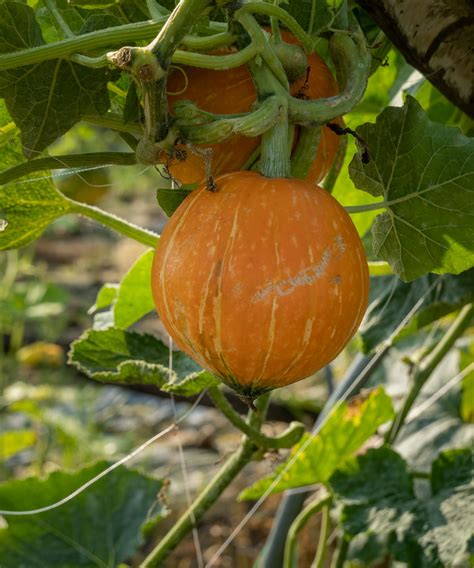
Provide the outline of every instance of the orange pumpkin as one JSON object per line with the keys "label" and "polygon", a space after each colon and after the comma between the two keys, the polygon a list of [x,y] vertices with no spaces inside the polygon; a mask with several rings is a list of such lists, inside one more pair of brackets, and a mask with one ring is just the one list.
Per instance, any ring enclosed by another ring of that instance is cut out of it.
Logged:
{"label": "orange pumpkin", "polygon": [[179,347],[201,365],[244,396],[253,397],[266,391],[298,381],[312,374],[336,357],[357,330],[366,309],[368,297],[368,267],[362,243],[350,218],[341,205],[326,191],[303,180],[264,177],[255,172],[236,172],[217,178],[218,191],[213,193],[202,187],[189,195],[178,208],[164,229],[155,256],[152,271],[152,288],[155,305],[165,328]]}
{"label": "orange pumpkin", "polygon": [[[250,74],[246,66],[225,70],[211,70],[184,66],[179,70],[173,70],[168,79],[168,100],[171,110],[175,101],[186,99],[191,100],[204,110],[216,114],[232,114],[248,112],[256,100],[256,91]],[[212,171],[215,176],[241,169],[260,145],[260,137],[253,138],[236,135],[218,144],[208,145],[213,150]],[[337,85],[329,69],[322,58],[318,54],[314,53],[308,56],[308,74],[291,84],[292,95],[299,95],[312,99],[332,97],[338,93]],[[322,131],[320,143],[317,154],[306,179],[312,183],[319,183],[327,173],[335,157],[339,142],[338,136],[325,126]],[[174,177],[184,183],[203,183],[205,176],[205,165],[202,157],[188,150],[186,160],[172,164],[169,169]],[[297,40],[288,32],[282,32],[282,37],[287,43],[298,44]]]}

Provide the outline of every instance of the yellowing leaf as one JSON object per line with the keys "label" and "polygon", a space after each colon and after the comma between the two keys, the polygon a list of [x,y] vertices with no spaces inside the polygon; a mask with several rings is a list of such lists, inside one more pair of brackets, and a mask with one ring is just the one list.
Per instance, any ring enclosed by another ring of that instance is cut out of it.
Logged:
{"label": "yellowing leaf", "polygon": [[[288,459],[278,467],[274,474],[260,480],[240,494],[239,499],[258,499],[274,482],[278,477],[282,476],[270,492],[275,493],[288,489],[327,481],[336,469],[340,466],[350,457],[376,432],[379,427],[394,416],[394,411],[390,399],[382,388],[376,388],[365,400],[357,399],[351,404],[342,403],[332,411],[327,421],[319,433],[308,442],[311,435],[307,433],[293,449]],[[288,463],[297,455],[295,463],[287,468]]]}

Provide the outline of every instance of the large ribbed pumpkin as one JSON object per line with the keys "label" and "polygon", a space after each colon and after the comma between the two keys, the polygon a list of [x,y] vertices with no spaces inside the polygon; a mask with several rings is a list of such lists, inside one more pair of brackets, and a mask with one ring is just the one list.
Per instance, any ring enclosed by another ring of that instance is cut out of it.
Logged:
{"label": "large ribbed pumpkin", "polygon": [[362,243],[350,218],[341,205],[326,191],[305,181],[290,179],[270,179],[253,172],[237,172],[217,178],[218,191],[214,193],[202,188],[195,191],[184,200],[164,229],[155,256],[152,271],[153,296],[158,313],[167,331],[182,350],[244,396],[253,397],[264,392],[305,378],[335,358],[355,333],[366,310],[368,294],[368,267]]}
{"label": "large ribbed pumpkin", "polygon": [[[217,114],[232,114],[248,112],[256,100],[256,91],[250,74],[246,66],[225,70],[212,70],[183,66],[181,70],[173,69],[168,79],[168,100],[171,110],[175,101],[186,99],[192,100],[203,110]],[[214,176],[241,169],[261,143],[260,139],[235,135],[218,144],[206,145],[213,149],[212,170]],[[331,97],[338,93],[337,85],[329,69],[322,58],[316,52],[308,56],[308,74],[291,84],[291,94],[314,99]],[[327,127],[323,127],[319,147],[306,179],[316,184],[323,179],[335,158],[339,143],[339,137]],[[169,169],[172,175],[181,182],[186,184],[203,181],[205,176],[205,166],[203,157],[188,151],[186,160],[172,164]],[[283,31],[282,35],[285,42],[297,45],[297,41],[290,33]]]}

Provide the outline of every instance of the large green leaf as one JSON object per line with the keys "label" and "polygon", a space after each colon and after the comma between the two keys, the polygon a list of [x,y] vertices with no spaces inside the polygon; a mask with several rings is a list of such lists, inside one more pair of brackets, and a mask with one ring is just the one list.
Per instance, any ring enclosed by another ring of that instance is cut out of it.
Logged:
{"label": "large green leaf", "polygon": [[431,482],[433,495],[428,499],[417,499],[414,491],[413,480],[403,459],[393,450],[387,447],[369,450],[366,454],[350,460],[330,478],[329,483],[334,493],[340,519],[346,535],[351,541],[348,559],[358,561],[355,565],[372,566],[389,558],[417,568],[434,568],[446,566],[469,566],[469,552],[473,554],[472,529],[468,520],[474,501],[472,477],[472,453],[468,450],[456,450],[443,455],[433,464]]}
{"label": "large green leaf", "polygon": [[[400,88],[403,81],[412,69],[397,51],[391,50],[386,59],[387,65],[381,65],[374,74],[370,77],[364,97],[352,111],[344,116],[344,121],[347,126],[353,129],[366,122],[375,122],[377,116],[387,105]],[[332,193],[344,206],[356,206],[365,205],[376,202],[377,198],[365,192],[357,190],[349,174],[349,165],[356,151],[356,145],[353,137],[348,134],[348,146],[343,166]],[[361,236],[367,232],[377,214],[377,211],[368,211],[351,216],[353,221]]]}
{"label": "large green leaf", "polygon": [[67,201],[54,187],[49,179],[35,184],[25,182],[0,186],[0,250],[4,250],[22,247],[28,244],[40,236],[46,227],[55,219],[72,211],[72,203]]}
{"label": "large green leaf", "polygon": [[[240,494],[239,499],[257,499],[270,488],[283,471],[286,471],[272,489],[272,493],[280,492],[284,490],[327,481],[334,471],[357,450],[377,431],[378,427],[392,418],[394,414],[390,399],[380,387],[370,393],[367,399],[360,403],[357,399],[350,405],[343,403],[334,409],[319,434],[313,437],[309,443],[310,434],[306,434],[292,450],[287,460],[280,465],[273,474],[258,481]],[[295,454],[297,457],[292,465],[288,467],[289,462],[293,462]],[[304,450],[300,451],[303,446]]]}
{"label": "large green leaf", "polygon": [[[157,498],[163,486],[163,481],[120,467],[65,504],[51,511],[31,516],[5,516],[8,526],[0,531],[0,565],[4,568],[41,568],[72,568],[102,566],[116,566],[131,558],[143,541],[142,530],[151,523],[155,523],[166,515],[166,509]],[[102,462],[73,473],[55,472],[45,480],[32,478],[0,484],[0,509],[17,510],[28,510],[45,506],[62,499],[106,468],[108,463]]]}
{"label": "large green leaf", "polygon": [[371,283],[369,305],[364,322],[359,331],[362,338],[364,351],[368,352],[389,337],[424,295],[425,298],[416,313],[400,332],[395,339],[399,339],[413,333],[436,320],[458,309],[467,303],[474,301],[474,268],[457,276],[449,275],[436,276],[431,274],[417,279],[409,283],[405,283],[394,276],[384,276],[372,278]]}
{"label": "large green leaf", "polygon": [[[73,204],[55,189],[51,179],[46,176],[37,176],[32,175],[23,177],[21,181],[15,181],[5,185],[0,185],[0,251],[25,246],[40,236],[46,227],[55,219],[72,211]],[[23,161],[19,139],[15,138],[0,147],[0,157],[3,167],[13,166]],[[2,126],[9,123],[10,118],[5,108],[3,101],[0,101],[0,122]]]}
{"label": "large green leaf", "polygon": [[375,254],[390,263],[394,272],[407,282],[430,272],[457,274],[472,267],[474,263],[474,210],[473,206],[474,188],[474,140],[466,137],[456,128],[448,127],[430,121],[415,99],[409,96],[403,108],[388,108],[378,117],[375,125],[365,124],[357,129],[358,134],[367,142],[371,160],[365,165],[357,154],[351,163],[350,174],[356,186],[375,196],[383,197],[382,205],[387,211],[378,216],[373,227]]}
{"label": "large green leaf", "polygon": [[172,361],[172,369],[169,368],[170,359],[169,348],[152,335],[126,331],[114,328],[103,330],[88,330],[70,346],[69,362],[90,377],[102,382],[133,384],[152,384],[166,391],[187,396],[196,394],[208,386],[218,384],[217,379],[207,372],[202,370],[196,363],[182,352],[173,352]]}
{"label": "large green leaf", "polygon": [[[19,67],[0,72],[0,96],[4,98],[8,109],[13,119],[21,131],[24,155],[30,159],[67,131],[86,114],[104,114],[110,105],[107,88],[108,71],[104,69],[92,69],[61,59],[57,59],[33,65]],[[28,5],[17,2],[5,2],[0,5],[0,52],[10,52],[44,45],[44,40],[33,10]]]}

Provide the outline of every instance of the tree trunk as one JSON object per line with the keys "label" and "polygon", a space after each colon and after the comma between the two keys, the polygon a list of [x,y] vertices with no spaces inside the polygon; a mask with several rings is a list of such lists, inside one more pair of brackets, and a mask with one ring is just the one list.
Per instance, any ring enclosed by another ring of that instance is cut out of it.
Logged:
{"label": "tree trunk", "polygon": [[474,0],[357,0],[358,4],[368,12],[409,63],[417,69],[455,105],[474,119]]}

